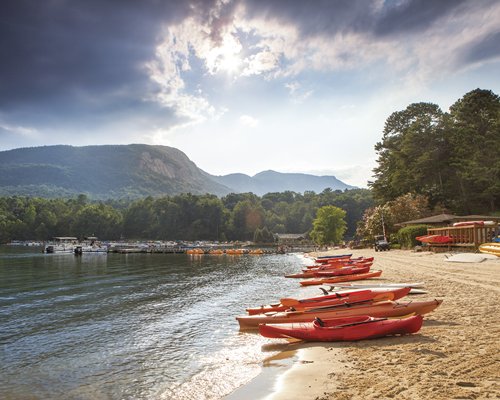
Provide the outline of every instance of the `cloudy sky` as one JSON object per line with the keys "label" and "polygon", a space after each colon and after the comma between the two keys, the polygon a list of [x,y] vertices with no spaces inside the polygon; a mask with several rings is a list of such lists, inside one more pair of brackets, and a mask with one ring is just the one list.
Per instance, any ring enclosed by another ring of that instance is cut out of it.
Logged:
{"label": "cloudy sky", "polygon": [[60,144],[82,145],[143,143],[173,146],[185,152],[199,167],[214,175],[240,172],[252,175],[266,169],[327,175],[332,174],[350,184],[365,187],[375,163],[374,144],[381,139],[384,122],[391,113],[421,101],[437,103],[444,111],[465,93],[476,88],[489,89],[500,95],[500,1],[478,0],[209,0],[2,0],[0,7],[0,151],[21,147]]}

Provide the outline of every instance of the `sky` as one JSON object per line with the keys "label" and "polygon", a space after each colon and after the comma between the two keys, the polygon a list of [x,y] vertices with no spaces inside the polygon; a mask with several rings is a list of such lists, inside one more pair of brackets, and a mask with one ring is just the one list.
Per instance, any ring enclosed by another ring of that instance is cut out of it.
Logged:
{"label": "sky", "polygon": [[394,112],[404,110],[410,103],[427,102],[438,104],[444,112],[463,95],[476,88],[488,89],[500,95],[500,1],[486,0],[196,0],[2,0],[0,7],[0,151],[23,147],[63,144],[74,146],[141,143],[179,148],[200,168],[213,175],[236,173],[254,174],[266,170],[333,175],[351,185],[366,187],[378,158],[373,146],[381,139],[385,121]]}

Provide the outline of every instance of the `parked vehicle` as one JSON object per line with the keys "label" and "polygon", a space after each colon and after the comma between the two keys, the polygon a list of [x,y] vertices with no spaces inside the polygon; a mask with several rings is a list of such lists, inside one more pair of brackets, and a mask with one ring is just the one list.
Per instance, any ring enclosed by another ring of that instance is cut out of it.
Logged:
{"label": "parked vehicle", "polygon": [[390,244],[383,235],[379,235],[375,236],[375,241],[374,248],[376,252],[379,251],[386,251],[390,250]]}

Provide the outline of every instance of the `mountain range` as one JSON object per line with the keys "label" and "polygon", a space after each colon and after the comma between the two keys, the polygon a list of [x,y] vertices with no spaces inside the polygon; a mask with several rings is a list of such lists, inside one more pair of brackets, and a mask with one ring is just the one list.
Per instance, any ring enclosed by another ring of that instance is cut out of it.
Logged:
{"label": "mountain range", "polygon": [[334,190],[342,190],[354,188],[332,176],[318,176],[305,174],[264,171],[252,177],[238,173],[221,176],[214,176],[200,169],[181,151],[173,147],[138,144],[129,145],[106,145],[77,147],[61,145],[14,149],[0,152],[0,195],[8,196],[17,195],[48,197],[71,197],[83,193],[94,199],[129,198],[137,198],[146,196],[175,195],[182,193],[202,194],[209,193],[221,196],[231,193],[252,192],[260,196],[269,192],[282,192],[288,190],[296,192],[313,191],[318,193],[327,188]]}

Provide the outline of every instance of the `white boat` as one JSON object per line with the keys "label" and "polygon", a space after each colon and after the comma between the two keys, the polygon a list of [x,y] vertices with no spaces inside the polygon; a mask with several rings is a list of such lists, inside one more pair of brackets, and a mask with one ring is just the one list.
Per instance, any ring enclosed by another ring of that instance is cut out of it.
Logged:
{"label": "white boat", "polygon": [[97,237],[85,237],[83,242],[75,246],[74,251],[75,255],[80,255],[84,253],[88,253],[107,254],[108,250],[108,246],[98,241]]}
{"label": "white boat", "polygon": [[44,248],[44,253],[73,253],[77,242],[77,237],[54,237],[51,242],[47,243]]}

